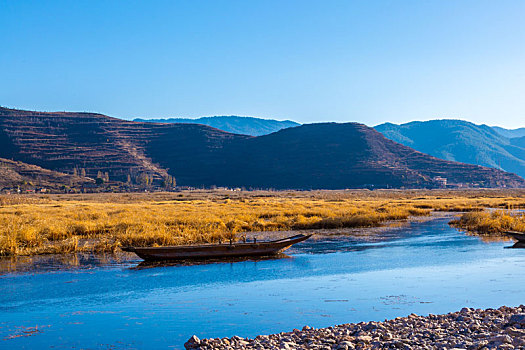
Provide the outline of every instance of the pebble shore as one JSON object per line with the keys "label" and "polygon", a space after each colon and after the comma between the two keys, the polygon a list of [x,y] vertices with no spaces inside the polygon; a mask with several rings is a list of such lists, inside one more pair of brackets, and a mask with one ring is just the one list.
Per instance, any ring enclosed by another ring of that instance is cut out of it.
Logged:
{"label": "pebble shore", "polygon": [[346,324],[325,328],[316,329],[306,326],[301,330],[295,329],[291,332],[268,335],[261,335],[253,339],[239,337],[200,339],[193,335],[185,344],[186,349],[310,349],[337,350],[360,349],[467,349],[471,350],[484,349],[525,349],[525,305],[517,307],[508,307],[504,306],[497,309],[480,309],[464,308],[460,311],[443,315],[420,316],[412,314],[407,317],[393,319],[382,322],[365,322],[353,324]]}

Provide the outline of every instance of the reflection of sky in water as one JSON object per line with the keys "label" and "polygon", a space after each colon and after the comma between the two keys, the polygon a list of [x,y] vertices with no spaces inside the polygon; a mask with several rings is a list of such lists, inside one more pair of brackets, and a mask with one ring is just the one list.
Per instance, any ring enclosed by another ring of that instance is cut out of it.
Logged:
{"label": "reflection of sky in water", "polygon": [[235,335],[248,336],[287,331],[307,325],[320,327],[343,323],[385,319],[409,314],[444,313],[465,307],[492,307],[523,304],[522,286],[525,275],[525,249],[504,249],[508,242],[482,243],[479,238],[466,236],[448,227],[446,218],[428,222],[414,223],[407,227],[404,235],[397,229],[391,240],[374,243],[363,243],[350,238],[334,239],[323,242],[305,242],[289,252],[294,258],[230,263],[143,268],[136,268],[137,261],[61,271],[10,273],[0,276],[0,335],[3,339],[33,331],[19,327],[40,327],[31,335],[0,341],[0,348],[25,347],[30,348],[56,346],[60,348],[83,347],[161,347],[174,346],[178,349],[193,333],[203,338]]}

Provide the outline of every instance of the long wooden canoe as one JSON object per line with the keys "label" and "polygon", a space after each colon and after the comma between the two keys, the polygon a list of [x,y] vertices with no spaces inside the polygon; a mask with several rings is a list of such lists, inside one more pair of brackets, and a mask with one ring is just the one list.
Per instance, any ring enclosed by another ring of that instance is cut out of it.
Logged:
{"label": "long wooden canoe", "polygon": [[152,247],[123,247],[122,251],[133,252],[141,258],[145,260],[167,260],[190,259],[220,258],[225,257],[258,256],[262,256],[273,255],[282,252],[295,244],[303,241],[311,237],[311,234],[307,235],[300,234],[298,235],[278,240],[263,242],[256,242],[216,244],[176,246]]}
{"label": "long wooden canoe", "polygon": [[504,233],[512,237],[518,241],[519,242],[525,243],[525,233],[513,231],[508,231]]}

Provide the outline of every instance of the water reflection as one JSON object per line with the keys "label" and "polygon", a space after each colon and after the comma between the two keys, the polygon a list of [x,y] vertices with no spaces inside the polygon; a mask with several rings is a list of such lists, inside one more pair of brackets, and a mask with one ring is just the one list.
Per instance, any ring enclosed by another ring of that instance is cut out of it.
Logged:
{"label": "water reflection", "polygon": [[99,267],[104,267],[137,261],[137,257],[133,254],[128,253],[108,254],[74,253],[75,254],[52,255],[22,256],[4,258],[0,259],[0,275],[11,273],[25,273],[30,272],[35,273],[39,273],[55,271],[62,271],[82,269],[91,269]]}
{"label": "water reflection", "polygon": [[510,237],[499,234],[495,234],[479,235],[472,233],[468,233],[468,235],[476,237],[479,237],[482,241],[486,243],[501,242],[511,242],[515,241]]}
{"label": "water reflection", "polygon": [[138,264],[129,268],[132,270],[137,270],[155,268],[171,267],[190,266],[198,265],[217,264],[229,264],[243,262],[252,262],[273,260],[286,259],[292,259],[292,257],[283,253],[268,256],[246,257],[235,257],[225,258],[203,259],[176,260],[170,261],[171,260],[161,261],[142,261]]}

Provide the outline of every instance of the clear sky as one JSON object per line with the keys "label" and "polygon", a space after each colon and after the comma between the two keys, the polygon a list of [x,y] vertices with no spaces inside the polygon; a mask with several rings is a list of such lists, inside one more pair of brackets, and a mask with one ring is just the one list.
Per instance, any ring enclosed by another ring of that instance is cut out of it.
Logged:
{"label": "clear sky", "polygon": [[309,122],[322,121],[358,121],[372,126],[386,121],[397,122],[443,118],[459,118],[481,123],[511,127],[525,127],[525,1],[444,0],[338,1],[239,0],[135,1],[41,1],[1,0],[0,8],[0,105],[16,108],[39,110],[93,111],[128,119],[136,117],[195,117],[207,115],[244,115]]}

